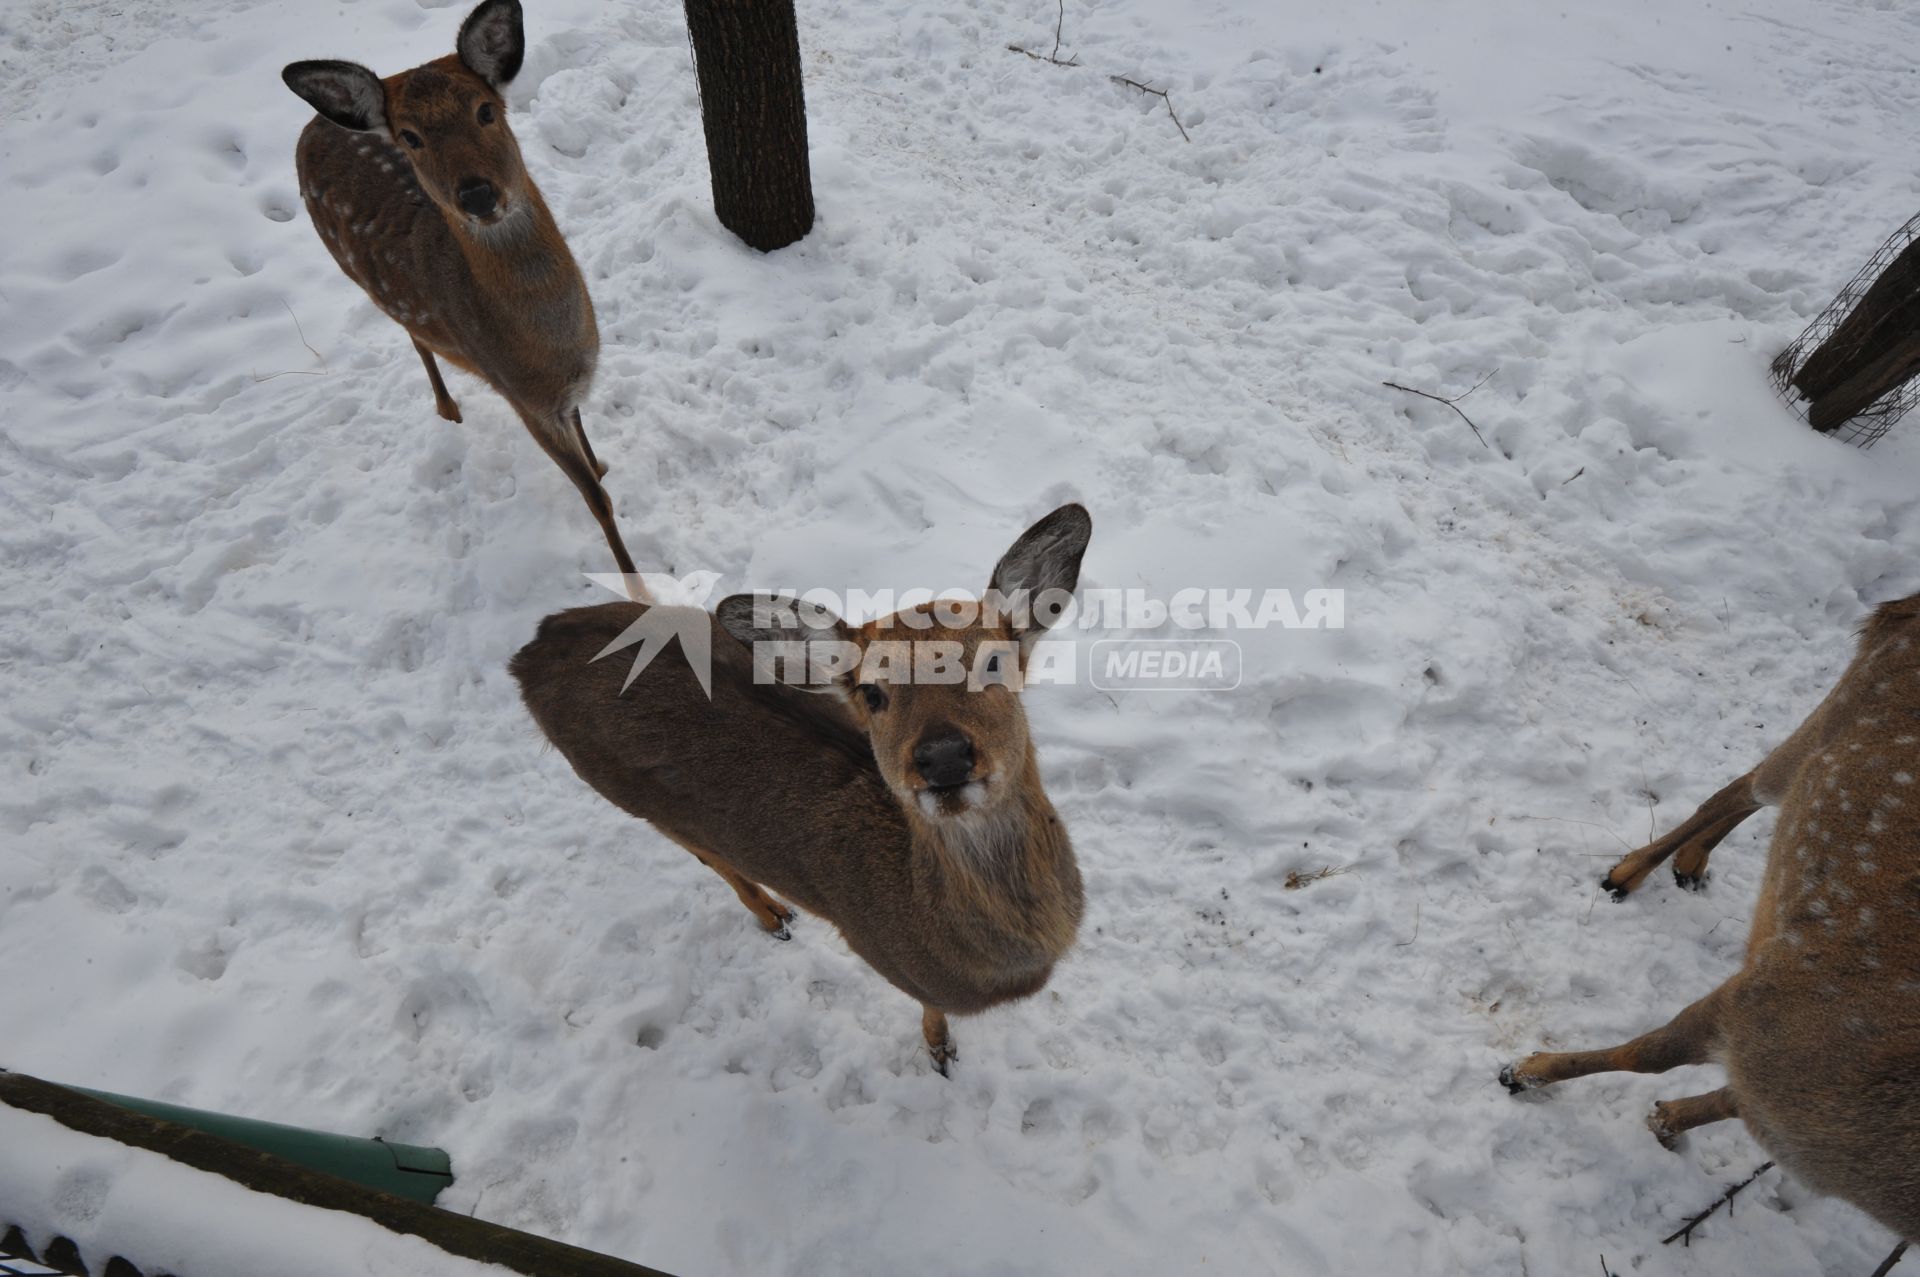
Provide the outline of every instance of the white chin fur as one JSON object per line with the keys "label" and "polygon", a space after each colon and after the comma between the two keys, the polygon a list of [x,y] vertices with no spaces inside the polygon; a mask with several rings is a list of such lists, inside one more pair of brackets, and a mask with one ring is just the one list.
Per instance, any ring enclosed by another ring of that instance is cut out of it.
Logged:
{"label": "white chin fur", "polygon": [[947,805],[930,790],[921,790],[917,796],[917,802],[924,815],[931,819],[938,819],[951,815],[971,814],[985,805],[987,798],[987,783],[977,780],[966,783],[958,792],[962,810],[958,812],[949,812],[942,809]]}

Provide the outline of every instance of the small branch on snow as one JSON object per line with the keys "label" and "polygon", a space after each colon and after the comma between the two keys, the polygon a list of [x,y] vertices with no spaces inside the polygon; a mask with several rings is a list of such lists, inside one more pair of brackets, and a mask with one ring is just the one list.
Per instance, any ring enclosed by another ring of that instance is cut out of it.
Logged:
{"label": "small branch on snow", "polygon": [[1296,870],[1288,872],[1282,884],[1286,890],[1299,890],[1312,883],[1351,872],[1353,867],[1349,866],[1336,867],[1330,865],[1305,873]]}
{"label": "small branch on snow", "polygon": [[302,343],[322,366],[316,370],[286,370],[262,376],[255,372],[251,375],[256,383],[262,383],[286,375],[305,375],[324,376],[330,372],[324,356],[305,338],[303,328],[290,305],[282,297],[282,303],[293,322]]}
{"label": "small branch on snow", "polygon": [[1070,67],[1078,65],[1077,54],[1071,56],[1065,60],[1060,59],[1058,55],[1062,39],[1062,32],[1064,20],[1064,0],[1057,0],[1058,12],[1053,47],[1049,54],[1042,55],[1021,45],[1010,44],[1006,47],[1011,51],[1021,53],[1033,59],[1049,63],[1057,66]]}
{"label": "small branch on snow", "polygon": [[1561,482],[1560,486],[1565,486],[1584,474],[1584,466],[1582,466],[1572,475],[1568,479]]}
{"label": "small branch on snow", "polygon": [[1732,1200],[1740,1192],[1755,1181],[1761,1174],[1774,1167],[1775,1163],[1770,1160],[1761,1165],[1746,1179],[1728,1188],[1722,1196],[1705,1210],[1695,1215],[1678,1230],[1663,1239],[1662,1245],[1669,1245],[1675,1240],[1682,1240],[1684,1246],[1690,1246],[1690,1237],[1695,1228],[1716,1212],[1724,1203],[1732,1214]]}
{"label": "small branch on snow", "polygon": [[1383,381],[1381,385],[1432,400],[1450,407],[1469,427],[1484,447],[1490,447],[1478,427],[1464,411],[1457,406],[1459,402],[1472,394],[1489,380],[1494,373],[1490,372],[1464,392],[1451,398],[1416,389],[1391,381]]}
{"label": "small branch on snow", "polygon": [[1108,78],[1116,83],[1134,88],[1146,94],[1161,97],[1172,119],[1184,140],[1190,143],[1192,139],[1177,115],[1166,90],[1152,88],[1144,84],[1125,76],[1113,75]]}
{"label": "small branch on snow", "polygon": [[1885,1277],[1895,1266],[1899,1264],[1908,1247],[1908,1243],[1902,1240],[1889,1255],[1874,1271],[1871,1277]]}
{"label": "small branch on snow", "polygon": [[[1006,47],[1009,51],[1025,55],[1031,59],[1062,67],[1075,67],[1079,65],[1077,53],[1064,60],[1058,56],[1063,38],[1064,14],[1064,0],[1057,0],[1057,15],[1053,46],[1049,53],[1043,54],[1023,45],[1010,43]],[[1192,139],[1172,104],[1167,90],[1153,88],[1129,77],[1109,74],[1109,79],[1118,84],[1135,88],[1143,93],[1161,98],[1183,139],[1190,143]]]}
{"label": "small branch on snow", "polygon": [[1077,54],[1066,60],[1062,60],[1046,55],[1040,54],[1028,48],[1015,44],[1010,44],[1006,46],[1009,51],[1023,54],[1035,60],[1049,63],[1057,66],[1068,67],[1078,66]]}
{"label": "small branch on snow", "polygon": [[1393,947],[1407,947],[1416,941],[1420,932],[1421,918],[1421,902],[1416,901],[1415,915],[1413,933],[1408,940],[1396,943]]}

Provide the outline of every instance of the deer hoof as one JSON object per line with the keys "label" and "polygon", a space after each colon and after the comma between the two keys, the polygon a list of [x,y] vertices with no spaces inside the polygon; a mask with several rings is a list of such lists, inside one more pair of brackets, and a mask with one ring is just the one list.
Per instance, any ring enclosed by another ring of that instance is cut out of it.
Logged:
{"label": "deer hoof", "polygon": [[1600,880],[1600,886],[1609,893],[1613,902],[1618,903],[1625,901],[1634,888],[1632,884],[1616,882],[1613,877],[1611,871]]}
{"label": "deer hoof", "polygon": [[956,1048],[950,1042],[935,1046],[930,1046],[929,1051],[935,1071],[945,1078],[950,1078],[952,1065],[957,1062],[958,1056]]}
{"label": "deer hoof", "polygon": [[1657,1102],[1646,1118],[1646,1125],[1663,1148],[1672,1151],[1677,1151],[1680,1133],[1671,1126],[1667,1118],[1665,1102]]}
{"label": "deer hoof", "polygon": [[1541,1085],[1539,1080],[1519,1073],[1520,1063],[1510,1063],[1502,1068],[1498,1075],[1499,1082],[1513,1095],[1520,1095],[1533,1090]]}
{"label": "deer hoof", "polygon": [[452,423],[459,424],[463,423],[463,418],[457,405],[453,401],[449,400],[437,405],[438,414],[444,419]]}
{"label": "deer hoof", "polygon": [[1698,873],[1683,873],[1677,870],[1673,873],[1675,881],[1678,886],[1688,891],[1699,892],[1704,890],[1707,876],[1704,872]]}
{"label": "deer hoof", "polygon": [[783,921],[777,926],[769,930],[769,934],[775,939],[783,942],[790,941],[792,937],[791,929],[787,922]]}

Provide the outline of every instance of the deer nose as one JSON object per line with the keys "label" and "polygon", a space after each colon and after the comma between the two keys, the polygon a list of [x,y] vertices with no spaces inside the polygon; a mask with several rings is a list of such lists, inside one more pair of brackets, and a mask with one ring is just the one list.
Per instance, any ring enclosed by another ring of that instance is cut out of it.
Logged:
{"label": "deer nose", "polygon": [[497,206],[497,193],[492,183],[482,178],[470,177],[461,181],[456,192],[457,201],[462,209],[475,216],[485,216],[493,212]]}
{"label": "deer nose", "polygon": [[923,738],[913,749],[914,766],[930,787],[949,788],[965,784],[970,777],[974,761],[974,747],[965,735],[951,729],[943,734]]}

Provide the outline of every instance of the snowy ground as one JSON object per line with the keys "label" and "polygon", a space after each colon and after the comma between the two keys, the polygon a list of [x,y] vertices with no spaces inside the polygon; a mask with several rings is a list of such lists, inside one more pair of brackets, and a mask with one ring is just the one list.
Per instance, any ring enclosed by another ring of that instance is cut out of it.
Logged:
{"label": "snowy ground", "polygon": [[[1711,1087],[1712,1070],[1586,1080],[1520,1103],[1493,1083],[1502,1060],[1544,1043],[1608,1044],[1661,1021],[1735,968],[1771,820],[1760,816],[1724,845],[1704,896],[1658,881],[1617,908],[1594,885],[1612,855],[1679,818],[1783,735],[1825,690],[1867,605],[1920,587],[1920,430],[1862,452],[1813,437],[1771,400],[1763,366],[1919,201],[1919,11],[1878,0],[1546,6],[1514,0],[1066,5],[1066,70],[1004,50],[1053,38],[1045,0],[801,2],[819,225],[803,244],[762,259],[715,225],[679,6],[664,0],[530,0],[528,66],[509,94],[521,143],[590,279],[607,348],[586,417],[636,559],[741,585],[973,586],[1025,522],[1070,497],[1095,514],[1090,587],[1343,587],[1348,629],[1250,642],[1245,685],[1225,695],[1107,697],[1084,686],[1028,696],[1050,790],[1076,841],[1089,890],[1084,940],[1038,999],[957,1024],[964,1059],[951,1082],[926,1069],[913,1010],[814,920],[768,943],[714,874],[592,795],[536,737],[503,667],[546,612],[607,597],[582,579],[606,554],[575,495],[494,395],[456,378],[467,424],[441,423],[406,339],[336,271],[298,206],[290,151],[307,113],[276,75],[295,57],[355,56],[387,72],[447,51],[465,5],[13,0],[0,13],[0,554],[3,558],[0,1065],[124,1093],[449,1147],[461,1178],[442,1204],[696,1277],[728,1273],[1593,1273],[1865,1274],[1892,1240],[1855,1211],[1768,1175],[1684,1251],[1657,1239],[1762,1158],[1736,1123],[1664,1152],[1640,1125],[1650,1101]],[[1191,144],[1158,102],[1106,80],[1111,71],[1169,87]],[[1457,393],[1490,374],[1458,416],[1379,382]],[[1293,892],[1289,870],[1351,869]]]}

